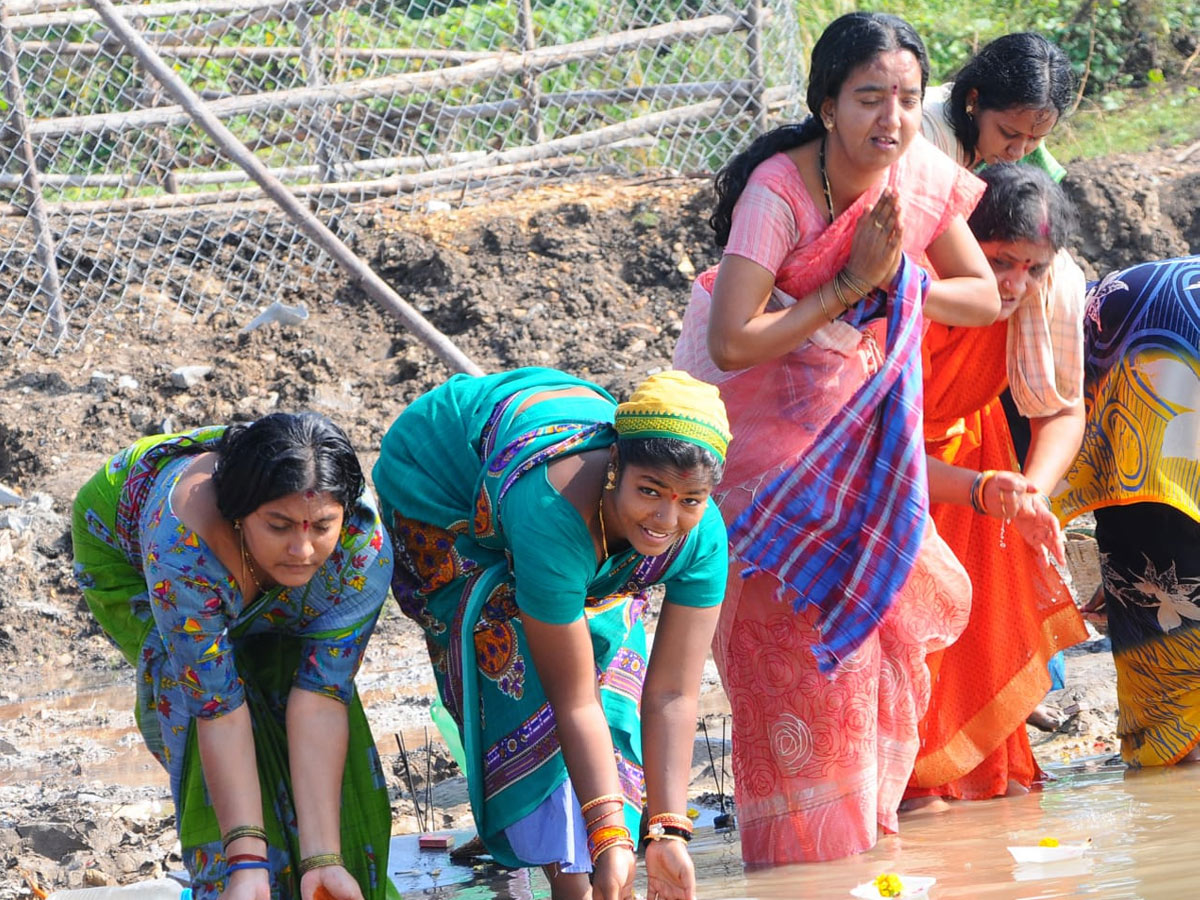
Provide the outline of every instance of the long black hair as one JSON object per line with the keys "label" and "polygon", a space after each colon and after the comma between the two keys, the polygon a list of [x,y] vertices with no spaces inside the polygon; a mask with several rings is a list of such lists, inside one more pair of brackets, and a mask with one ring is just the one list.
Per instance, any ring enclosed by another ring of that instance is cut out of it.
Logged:
{"label": "long black hair", "polygon": [[975,110],[1007,110],[1017,108],[1054,109],[1059,117],[1068,109],[1073,98],[1076,82],[1074,72],[1064,51],[1041,35],[1033,32],[1022,32],[1002,36],[989,43],[965,65],[955,78],[947,109],[947,115],[955,135],[970,159],[974,158],[979,132],[974,117],[967,114],[967,96],[973,90],[977,92]]}
{"label": "long black hair", "polygon": [[1066,245],[1079,227],[1076,210],[1064,191],[1047,173],[1035,166],[1017,163],[1002,163],[988,166],[978,174],[988,184],[985,193],[968,219],[968,225],[978,241],[1029,241],[1035,243],[1046,241],[1057,251]]}
{"label": "long black hair", "polygon": [[811,114],[803,122],[779,127],[755,139],[748,148],[734,156],[718,173],[715,180],[717,202],[709,223],[716,233],[716,244],[723,247],[728,240],[734,207],[751,173],[761,162],[777,153],[794,148],[824,135],[826,131],[820,109],[826,99],[835,98],[850,74],[882,53],[898,50],[908,50],[917,58],[921,69],[921,86],[923,92],[928,80],[929,62],[925,46],[911,25],[895,15],[870,12],[852,12],[839,17],[829,24],[813,47],[805,101]]}
{"label": "long black hair", "polygon": [[364,479],[359,461],[347,436],[338,426],[322,415],[307,413],[274,413],[249,424],[229,426],[217,448],[218,460],[213,476],[218,510],[225,520],[234,521],[256,510],[263,504],[300,491],[329,492],[348,513],[363,491]]}

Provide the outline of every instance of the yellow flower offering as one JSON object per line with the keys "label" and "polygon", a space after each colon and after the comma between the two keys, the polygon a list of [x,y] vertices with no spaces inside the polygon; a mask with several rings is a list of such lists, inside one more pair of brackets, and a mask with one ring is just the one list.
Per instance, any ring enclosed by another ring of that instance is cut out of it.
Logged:
{"label": "yellow flower offering", "polygon": [[885,873],[876,877],[874,884],[881,897],[901,897],[903,890],[903,886],[900,877],[893,873]]}
{"label": "yellow flower offering", "polygon": [[1039,846],[1052,848],[1059,846],[1059,842],[1056,838],[1050,837],[1044,837],[1039,842]]}

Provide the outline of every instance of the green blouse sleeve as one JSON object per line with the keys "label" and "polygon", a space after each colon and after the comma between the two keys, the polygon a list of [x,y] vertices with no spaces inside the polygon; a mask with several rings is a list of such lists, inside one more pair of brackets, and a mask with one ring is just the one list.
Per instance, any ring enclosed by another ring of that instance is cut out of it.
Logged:
{"label": "green blouse sleeve", "polygon": [[596,571],[595,551],[585,524],[571,504],[549,483],[545,468],[541,466],[518,480],[509,490],[501,503],[500,516],[511,557],[516,589],[516,603],[521,611],[543,622],[554,624],[568,624],[582,618],[589,580]]}
{"label": "green blouse sleeve", "polygon": [[728,568],[728,544],[725,524],[715,502],[710,500],[701,521],[687,539],[690,545],[665,575],[665,601],[677,604],[695,607],[708,607],[720,603],[724,598]]}
{"label": "green blouse sleeve", "polygon": [[1067,174],[1066,170],[1052,155],[1043,143],[1021,160],[1022,163],[1034,165],[1046,172],[1057,183],[1061,182]]}

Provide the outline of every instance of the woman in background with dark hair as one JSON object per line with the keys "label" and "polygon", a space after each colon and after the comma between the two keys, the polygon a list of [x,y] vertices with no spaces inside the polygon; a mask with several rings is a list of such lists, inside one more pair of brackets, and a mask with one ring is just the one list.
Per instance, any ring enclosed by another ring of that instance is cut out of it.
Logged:
{"label": "woman in background with dark hair", "polygon": [[321,415],[278,413],[246,425],[201,428],[180,434],[146,437],[116,455],[80,490],[75,502],[72,534],[77,578],[100,625],[137,669],[137,720],[147,746],[169,773],[182,852],[197,900],[311,899],[319,887],[338,900],[383,900],[391,819],[381,768],[353,681],[389,586],[392,552],[346,434]]}
{"label": "woman in background with dark hair", "polygon": [[1021,162],[1039,167],[1058,183],[1067,173],[1043,145],[1044,138],[1054,129],[1073,102],[1076,78],[1065,52],[1037,33],[1025,32],[1005,35],[988,44],[964,66],[952,83],[929,88],[925,101],[922,130],[924,137],[968,169],[1003,162]]}
{"label": "woman in background with dark hair", "polygon": [[[700,680],[725,583],[728,548],[724,523],[708,496],[720,475],[729,436],[724,408],[715,388],[672,370],[649,377],[620,405],[602,388],[554,369],[528,368],[481,377],[455,376],[406,408],[384,437],[374,477],[396,549],[394,593],[404,613],[423,627],[441,699],[461,731],[473,814],[480,837],[495,860],[509,866],[543,866],[555,900],[627,900],[632,897],[636,842],[644,807],[648,816],[645,856],[649,895],[664,900],[695,900],[695,877],[686,847],[692,831],[686,807]],[[643,624],[649,587],[665,587],[651,652]]]}
{"label": "woman in background with dark hair", "polygon": [[[725,252],[719,266],[696,279],[675,358],[675,365],[719,387],[729,409],[734,440],[717,496],[731,528],[731,574],[712,651],[733,709],[733,760],[743,859],[756,864],[830,859],[864,851],[875,845],[880,830],[896,831],[899,803],[917,751],[917,724],[930,694],[924,654],[951,642],[966,622],[970,589],[962,569],[928,526],[928,491],[920,427],[920,317],[961,325],[988,325],[1000,311],[996,283],[965,221],[983,184],[920,137],[921,101],[929,68],[925,48],[909,24],[891,15],[853,12],[830,23],[813,49],[807,100],[812,117],[762,136],[720,171],[712,225]],[[941,278],[930,283],[917,264],[931,264]]]}
{"label": "woman in background with dark hair", "polygon": [[[1003,162],[979,173],[989,187],[968,221],[996,275],[1002,298],[1001,320],[987,328],[951,328],[932,322],[925,336],[925,438],[932,469],[938,463],[951,467],[934,485],[932,513],[939,534],[952,548],[972,580],[972,604],[969,625],[953,645],[928,659],[934,682],[929,707],[920,725],[921,747],[906,796],[906,807],[931,806],[940,798],[981,799],[1025,793],[1039,776],[1024,724],[1051,685],[1046,663],[1057,651],[1085,639],[1084,627],[1065,582],[1045,558],[1046,550],[1063,563],[1062,536],[1047,497],[1073,460],[1083,433],[1083,275],[1064,248],[1076,226],[1075,211],[1062,190],[1041,169]],[[1032,442],[1023,468],[1017,459],[999,396],[1006,386],[1032,425]]]}

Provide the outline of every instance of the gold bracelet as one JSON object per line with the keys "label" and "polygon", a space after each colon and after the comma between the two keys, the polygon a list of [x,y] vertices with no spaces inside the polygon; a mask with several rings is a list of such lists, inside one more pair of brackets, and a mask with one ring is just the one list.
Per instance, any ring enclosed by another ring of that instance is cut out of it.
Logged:
{"label": "gold bracelet", "polygon": [[833,278],[833,286],[835,295],[839,301],[843,306],[845,311],[849,311],[852,305],[848,302],[843,294],[841,286],[841,274],[840,272]]}
{"label": "gold bracelet", "polygon": [[312,870],[319,868],[333,866],[340,866],[344,867],[344,861],[341,853],[332,852],[312,855],[301,859],[298,868],[299,873],[303,875]]}
{"label": "gold bracelet", "polygon": [[845,279],[847,286],[863,297],[869,296],[873,289],[862,279],[855,275],[847,268],[842,268],[841,273]]}
{"label": "gold bracelet", "polygon": [[824,284],[818,285],[818,296],[821,308],[824,315],[830,323],[835,320],[836,316],[831,316],[828,311],[823,293]]}
{"label": "gold bracelet", "polygon": [[264,828],[260,826],[250,825],[244,825],[232,828],[222,836],[222,844],[223,848],[227,848],[234,841],[240,838],[247,837],[252,837],[260,839],[268,843],[268,837]]}

